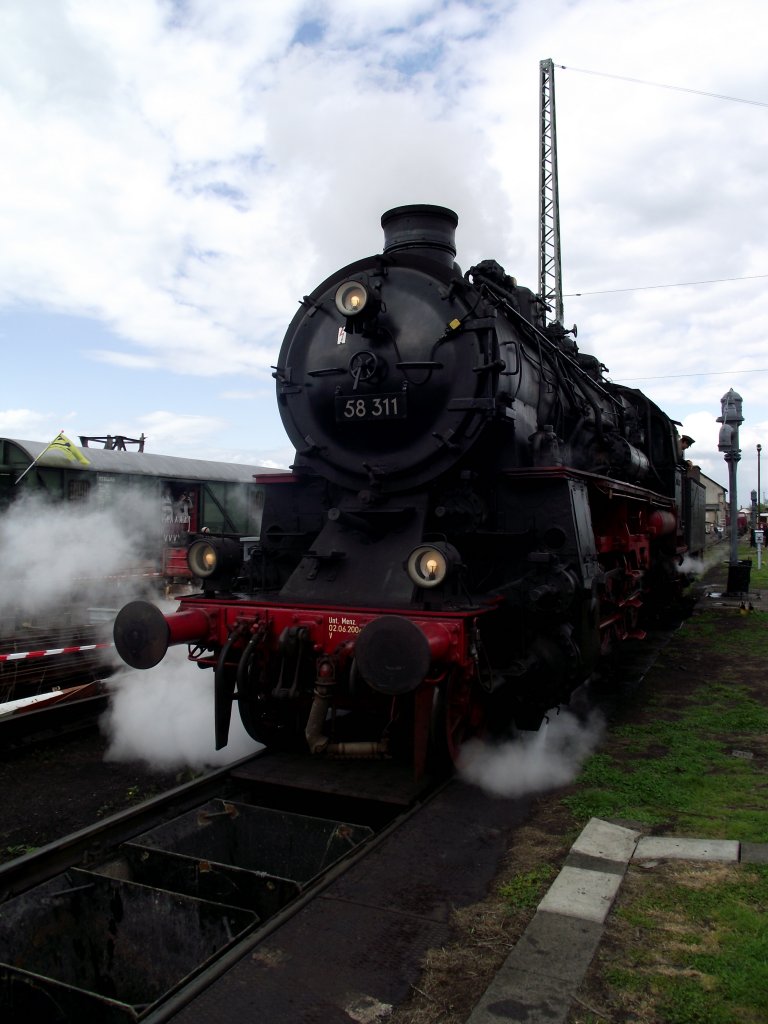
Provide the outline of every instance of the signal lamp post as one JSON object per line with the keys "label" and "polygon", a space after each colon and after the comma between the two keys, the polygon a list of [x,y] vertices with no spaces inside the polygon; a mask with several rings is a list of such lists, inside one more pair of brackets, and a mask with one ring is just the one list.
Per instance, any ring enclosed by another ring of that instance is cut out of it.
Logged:
{"label": "signal lamp post", "polygon": [[757,548],[758,564],[758,569],[762,569],[762,558],[763,546],[765,539],[765,535],[762,523],[761,514],[761,454],[762,448],[761,444],[757,444],[757,527],[755,535],[755,540]]}
{"label": "signal lamp post", "polygon": [[741,451],[739,445],[739,428],[744,419],[742,412],[742,398],[732,388],[721,399],[722,414],[716,421],[722,424],[719,434],[718,448],[723,454],[728,467],[729,480],[730,528],[730,555],[728,581],[728,593],[748,591],[750,561],[746,567],[746,575],[742,570],[738,557],[738,510],[737,487],[737,465],[741,457]]}
{"label": "signal lamp post", "polygon": [[757,501],[758,523],[758,527],[760,524],[760,517],[762,496],[761,491],[761,457],[762,445],[758,443],[756,447],[757,455]]}

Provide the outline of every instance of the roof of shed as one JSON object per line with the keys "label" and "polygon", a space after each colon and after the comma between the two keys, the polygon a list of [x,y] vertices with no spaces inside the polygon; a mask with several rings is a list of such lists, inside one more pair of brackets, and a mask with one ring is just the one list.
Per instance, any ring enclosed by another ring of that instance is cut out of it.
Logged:
{"label": "roof of shed", "polygon": [[248,482],[257,474],[283,473],[287,471],[269,467],[184,458],[140,452],[77,447],[89,461],[89,466],[69,459],[64,455],[55,451],[44,451],[49,446],[42,442],[2,438],[16,446],[29,457],[30,462],[38,459],[38,466],[75,469],[86,473],[91,472],[140,475],[188,480],[235,482]]}

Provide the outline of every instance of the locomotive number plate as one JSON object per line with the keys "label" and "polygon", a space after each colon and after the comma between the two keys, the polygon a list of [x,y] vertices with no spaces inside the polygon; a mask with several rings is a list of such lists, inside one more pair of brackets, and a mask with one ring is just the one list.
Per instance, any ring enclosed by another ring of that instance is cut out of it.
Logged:
{"label": "locomotive number plate", "polygon": [[368,395],[358,397],[340,396],[335,396],[335,410],[337,422],[357,422],[365,420],[382,420],[403,419],[407,417],[407,401],[405,393],[396,393],[392,394]]}

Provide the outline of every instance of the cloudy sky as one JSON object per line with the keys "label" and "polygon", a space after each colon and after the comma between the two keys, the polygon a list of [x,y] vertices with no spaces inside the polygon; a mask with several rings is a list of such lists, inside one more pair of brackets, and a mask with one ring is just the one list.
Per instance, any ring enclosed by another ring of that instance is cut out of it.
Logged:
{"label": "cloudy sky", "polygon": [[3,349],[0,435],[47,442],[62,428],[69,436],[146,433],[150,452],[286,466],[293,457],[277,413],[270,370],[298,300],[336,268],[381,249],[380,215],[397,204],[430,201],[457,210],[457,259],[463,268],[490,257],[535,290],[538,282],[539,63],[555,61],[565,320],[578,325],[579,348],[601,357],[614,380],[642,388],[697,439],[692,453],[707,474],[727,484],[726,466],[716,448],[721,397],[733,386],[744,398],[739,499],[757,485],[756,443],[768,442],[768,218],[765,197],[768,156],[768,7],[763,0],[732,0],[727,12],[712,0],[203,0],[0,0],[0,231],[0,340]]}

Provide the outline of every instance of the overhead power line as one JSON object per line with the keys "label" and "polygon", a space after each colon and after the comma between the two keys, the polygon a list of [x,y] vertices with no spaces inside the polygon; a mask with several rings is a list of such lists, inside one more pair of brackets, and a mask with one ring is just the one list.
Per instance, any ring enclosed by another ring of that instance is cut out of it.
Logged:
{"label": "overhead power line", "polygon": [[620,378],[616,380],[611,379],[613,383],[622,383],[672,379],[692,377],[715,376],[734,376],[741,372],[752,374],[762,372],[768,372],[768,368],[762,368],[754,369],[750,367],[748,370],[742,371],[735,370],[691,373],[662,375],[638,378]]}
{"label": "overhead power line", "polygon": [[768,274],[755,275],[704,280],[700,281],[653,285],[601,290],[597,291],[566,293],[563,297],[577,297],[624,292],[694,286],[708,284],[734,282],[767,278]]}
{"label": "overhead power line", "polygon": [[[708,92],[691,88],[650,81],[632,77],[556,64],[555,67],[579,73],[619,80],[652,87],[685,92],[712,98],[764,107],[768,107],[768,101],[761,101]],[[612,289],[605,289],[596,291],[567,293],[562,296],[571,298],[596,295],[680,287],[686,287],[767,278],[768,274],[756,275],[667,284],[662,284]]]}
{"label": "overhead power line", "polygon": [[627,82],[671,90],[685,92],[707,97],[763,107],[768,107],[768,101],[762,101],[730,96],[722,94],[718,94],[690,88],[649,81],[615,74],[571,67],[563,65],[555,65],[559,68],[585,74],[621,80]]}

